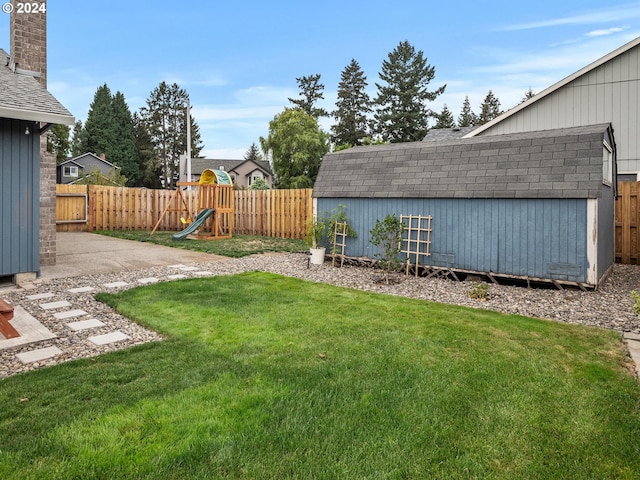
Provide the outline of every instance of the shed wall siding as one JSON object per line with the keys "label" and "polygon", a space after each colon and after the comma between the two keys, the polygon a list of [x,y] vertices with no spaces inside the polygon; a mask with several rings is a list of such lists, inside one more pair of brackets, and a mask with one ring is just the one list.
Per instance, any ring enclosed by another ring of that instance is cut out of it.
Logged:
{"label": "shed wall siding", "polygon": [[598,269],[597,273],[599,281],[606,272],[615,261],[615,213],[615,200],[613,188],[603,185],[601,197],[596,200],[598,203],[598,217],[597,246],[598,250],[597,257]]}
{"label": "shed wall siding", "polygon": [[357,239],[348,238],[346,255],[374,257],[376,251],[369,241],[369,233],[377,219],[383,219],[387,214],[432,216],[431,250],[432,254],[425,263],[436,266],[443,266],[464,270],[582,282],[586,282],[588,266],[587,262],[587,199],[382,199],[318,198],[318,211],[329,211],[340,204],[346,206],[346,213],[358,235]]}
{"label": "shed wall siding", "polygon": [[38,162],[40,137],[36,134],[24,135],[27,122],[4,119],[0,119],[0,276],[13,275],[17,273],[40,272],[39,242],[39,160]]}
{"label": "shed wall siding", "polygon": [[636,47],[593,70],[502,121],[480,134],[481,136],[572,127],[607,122],[612,123],[617,144],[618,172],[623,173],[640,172],[640,120],[638,114],[640,110],[640,47]]}

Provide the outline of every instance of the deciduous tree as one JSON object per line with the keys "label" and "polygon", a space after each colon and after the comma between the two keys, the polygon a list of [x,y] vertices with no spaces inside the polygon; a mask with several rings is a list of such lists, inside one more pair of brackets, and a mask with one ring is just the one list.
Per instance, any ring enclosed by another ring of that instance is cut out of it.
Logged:
{"label": "deciduous tree", "polygon": [[309,188],[313,187],[320,165],[322,158],[329,150],[329,135],[321,130],[318,125],[317,119],[298,108],[285,108],[284,112],[278,113],[269,124],[269,134],[267,138],[261,137],[260,141],[263,152],[271,157],[277,188]]}
{"label": "deciduous tree", "polygon": [[428,120],[434,113],[426,106],[444,92],[446,84],[432,91],[426,89],[435,76],[435,67],[429,65],[422,51],[418,51],[407,41],[403,41],[388,55],[388,59],[383,61],[380,78],[383,83],[376,83],[378,94],[375,100],[377,107],[374,117],[376,121],[376,131],[381,134],[383,139],[392,143],[418,141],[423,139],[428,129]]}
{"label": "deciduous tree", "polygon": [[69,142],[70,127],[66,125],[57,124],[52,126],[50,130],[47,133],[47,151],[56,154],[56,160],[58,164],[67,160],[70,149],[70,140]]}

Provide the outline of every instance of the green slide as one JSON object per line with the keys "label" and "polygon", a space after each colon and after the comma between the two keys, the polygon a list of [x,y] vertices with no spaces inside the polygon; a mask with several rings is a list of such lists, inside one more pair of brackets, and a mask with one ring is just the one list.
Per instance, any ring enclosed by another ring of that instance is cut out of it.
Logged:
{"label": "green slide", "polygon": [[189,235],[195,232],[216,210],[207,208],[200,211],[192,223],[188,225],[185,229],[177,233],[172,236],[172,240],[183,240]]}

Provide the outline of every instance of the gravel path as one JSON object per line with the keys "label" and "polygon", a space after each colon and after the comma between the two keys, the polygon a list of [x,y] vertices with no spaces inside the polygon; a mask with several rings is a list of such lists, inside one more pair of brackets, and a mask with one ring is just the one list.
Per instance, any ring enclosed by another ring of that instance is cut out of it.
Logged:
{"label": "gravel path", "polygon": [[[93,295],[98,291],[115,291],[157,281],[165,281],[176,275],[188,277],[230,274],[248,271],[267,271],[294,277],[333,284],[357,289],[482,308],[571,323],[609,328],[621,333],[640,333],[640,321],[634,311],[630,290],[640,290],[640,266],[615,264],[612,275],[596,293],[571,290],[538,289],[498,285],[490,285],[488,300],[469,299],[468,292],[472,287],[471,282],[456,282],[444,279],[397,276],[397,282],[388,286],[381,282],[381,272],[370,268],[354,267],[332,268],[328,262],[321,266],[307,267],[307,255],[303,254],[262,255],[182,266],[156,267],[148,269],[34,282],[29,288],[4,291],[1,296],[12,304],[23,308],[57,336],[53,339],[0,351],[0,378],[78,358],[89,357],[147,342],[161,340],[161,336],[129,321],[94,299]],[[54,315],[61,310],[44,310],[41,306],[42,302],[69,301],[68,309],[82,309],[86,314],[72,321],[98,319],[105,325],[87,330],[74,331],[66,325],[72,320],[61,320]],[[35,349],[33,348],[57,347],[63,352],[46,360],[23,363],[15,355]],[[87,338],[115,331],[125,335],[127,339],[104,345],[96,345]],[[68,290],[91,286],[92,291],[72,293]],[[50,298],[37,300],[26,298],[43,294],[53,294]],[[126,286],[105,286],[115,282],[127,282]]]}

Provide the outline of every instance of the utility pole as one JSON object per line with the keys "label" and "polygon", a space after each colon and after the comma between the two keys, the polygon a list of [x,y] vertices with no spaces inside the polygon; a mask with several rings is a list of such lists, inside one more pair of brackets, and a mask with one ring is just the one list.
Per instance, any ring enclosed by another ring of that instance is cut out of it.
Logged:
{"label": "utility pole", "polygon": [[[190,113],[191,107],[189,98],[187,97],[186,119],[187,125],[187,182],[192,182],[191,159],[191,128]],[[188,188],[191,189],[191,187]]]}

